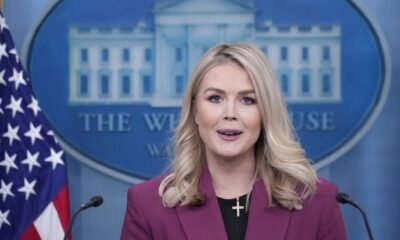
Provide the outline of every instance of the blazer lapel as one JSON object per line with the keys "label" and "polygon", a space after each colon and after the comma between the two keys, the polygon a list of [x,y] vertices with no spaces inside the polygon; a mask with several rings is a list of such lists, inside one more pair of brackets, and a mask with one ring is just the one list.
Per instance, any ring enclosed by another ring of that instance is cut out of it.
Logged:
{"label": "blazer lapel", "polygon": [[271,208],[268,207],[268,203],[267,192],[263,181],[259,178],[254,184],[250,202],[249,216],[246,234],[246,239],[251,240],[263,239],[274,240],[284,240],[286,232],[289,222],[291,211],[281,207],[282,206],[277,205]]}
{"label": "blazer lapel", "polygon": [[197,206],[177,206],[176,209],[178,217],[186,235],[186,238],[190,240],[202,240],[206,239],[213,240],[226,240],[227,237],[222,217],[216,196],[214,189],[212,185],[211,178],[207,166],[205,166],[202,173],[200,180],[199,186],[199,190],[205,194],[207,199],[206,203],[204,205],[196,207]]}

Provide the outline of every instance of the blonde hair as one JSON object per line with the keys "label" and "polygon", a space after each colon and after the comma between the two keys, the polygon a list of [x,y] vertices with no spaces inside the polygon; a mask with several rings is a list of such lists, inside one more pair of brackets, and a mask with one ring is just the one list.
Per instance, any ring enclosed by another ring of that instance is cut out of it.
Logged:
{"label": "blonde hair", "polygon": [[247,43],[237,44],[220,44],[212,48],[201,58],[192,74],[184,97],[180,120],[174,135],[174,159],[172,163],[172,171],[160,184],[159,193],[162,198],[163,204],[167,207],[173,207],[179,204],[184,205],[195,205],[200,204],[205,200],[203,195],[198,188],[200,176],[205,158],[205,148],[197,130],[194,117],[194,104],[201,81],[209,70],[217,66],[232,62],[239,64],[248,74],[255,89],[258,106],[262,120],[262,131],[255,147],[255,155],[257,170],[267,189],[270,207],[277,203],[288,209],[301,209],[303,200],[315,192],[317,178],[315,169],[306,158],[304,151],[296,139],[293,128],[288,116],[287,108],[278,83],[274,75],[272,67],[263,54],[257,47]]}

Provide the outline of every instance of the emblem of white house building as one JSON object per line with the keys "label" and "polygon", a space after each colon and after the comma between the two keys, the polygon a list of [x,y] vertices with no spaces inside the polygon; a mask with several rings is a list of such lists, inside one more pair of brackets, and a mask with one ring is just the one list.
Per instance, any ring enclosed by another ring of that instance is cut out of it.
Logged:
{"label": "emblem of white house building", "polygon": [[197,61],[208,48],[219,42],[251,42],[257,45],[271,61],[288,104],[291,118],[309,157],[320,167],[336,159],[353,145],[370,126],[384,101],[388,84],[387,58],[382,38],[370,19],[363,13],[362,8],[351,1],[324,2],[318,1],[294,1],[284,4],[279,1],[224,0],[128,1],[90,1],[67,0],[55,3],[38,26],[30,42],[28,61],[33,84],[45,112],[57,131],[65,148],[72,155],[112,174],[121,173],[141,179],[155,176],[166,168],[170,151],[167,141],[179,118],[179,109],[189,75]]}

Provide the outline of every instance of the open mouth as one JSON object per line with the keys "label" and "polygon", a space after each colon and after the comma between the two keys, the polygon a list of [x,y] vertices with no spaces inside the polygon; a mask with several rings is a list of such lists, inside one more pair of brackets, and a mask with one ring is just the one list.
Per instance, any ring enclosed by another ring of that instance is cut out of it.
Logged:
{"label": "open mouth", "polygon": [[230,137],[231,136],[237,136],[243,133],[242,131],[238,130],[232,130],[228,129],[224,130],[224,129],[222,130],[217,130],[217,133],[222,135]]}

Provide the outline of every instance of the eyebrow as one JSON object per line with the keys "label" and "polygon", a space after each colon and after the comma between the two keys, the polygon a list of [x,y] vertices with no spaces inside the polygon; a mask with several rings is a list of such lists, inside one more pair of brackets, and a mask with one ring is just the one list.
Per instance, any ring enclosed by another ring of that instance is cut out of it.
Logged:
{"label": "eyebrow", "polygon": [[[223,94],[225,93],[225,91],[221,89],[213,87],[208,87],[210,88],[205,89],[203,93],[203,94],[209,91],[213,91]],[[239,94],[242,95],[251,94],[255,94],[255,90],[253,89],[248,89],[250,90],[245,90],[239,91]]]}

